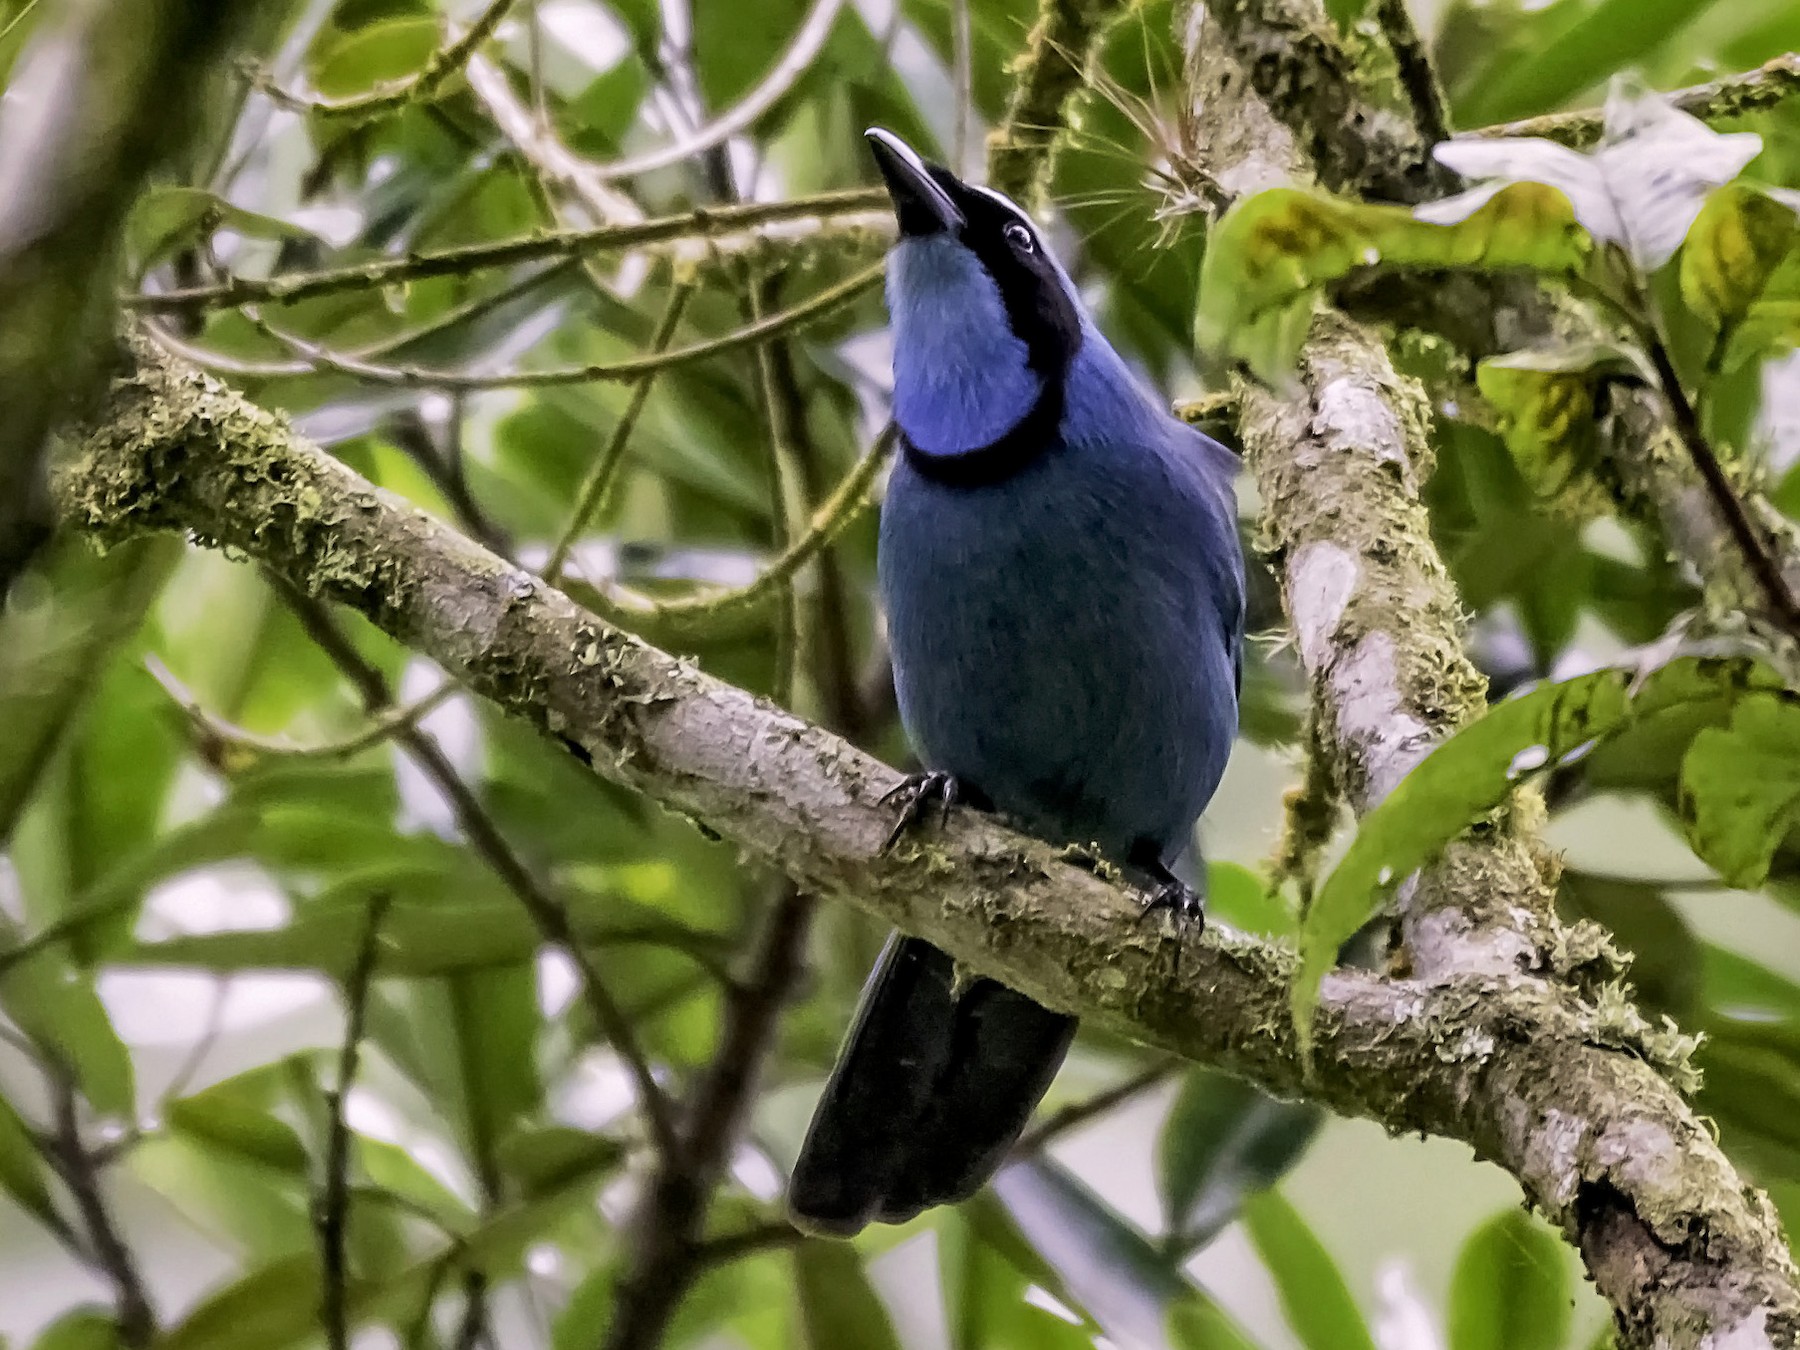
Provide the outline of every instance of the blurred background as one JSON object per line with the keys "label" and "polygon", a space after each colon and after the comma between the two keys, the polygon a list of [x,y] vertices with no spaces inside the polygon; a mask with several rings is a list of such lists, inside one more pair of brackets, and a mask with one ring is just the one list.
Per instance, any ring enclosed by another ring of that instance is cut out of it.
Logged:
{"label": "blurred background", "polygon": [[[273,1348],[321,1343],[317,1217],[345,1222],[359,1346],[598,1346],[653,1166],[634,1076],[567,955],[543,944],[517,898],[524,884],[564,909],[664,1094],[690,1102],[705,1080],[782,883],[457,689],[359,620],[291,594],[246,562],[169,538],[97,554],[61,536],[41,549],[0,620],[0,1273],[0,1334],[14,1347]],[[192,143],[130,204],[118,271],[147,329],[364,474],[651,639],[905,764],[873,606],[874,511],[852,509],[879,470],[889,362],[876,274],[888,227],[860,132],[880,124],[977,179],[1035,8],[1026,0],[307,0],[265,8],[207,85]],[[833,904],[818,910],[673,1323],[651,1344],[760,1347],[1221,1346],[1551,1350],[1595,1344],[1606,1318],[1570,1251],[1521,1210],[1517,1185],[1458,1146],[1322,1116],[1101,1036],[1084,1036],[1046,1104],[1046,1130],[988,1197],[840,1247],[798,1241],[780,1222],[782,1181],[882,931]],[[1672,826],[1674,750],[1649,743],[1549,781],[1567,910],[1616,929],[1645,1005],[1707,1035],[1701,1104],[1737,1164],[1786,1206],[1800,1201],[1800,854],[1755,895],[1724,889]],[[1534,498],[1494,434],[1445,414],[1430,504],[1494,693],[1603,665],[1656,638],[1697,601],[1690,583],[1635,526],[1558,514]],[[1049,234],[1117,345],[1173,399],[1219,384],[1189,336],[1204,229],[1171,166],[1181,91],[1170,4],[1145,0],[1112,28],[1049,187]],[[1550,0],[1413,4],[1461,128],[1595,104],[1617,71],[1676,89],[1800,49],[1800,0]],[[1255,579],[1244,735],[1201,833],[1217,920],[1277,936],[1292,932],[1291,896],[1262,893],[1299,759],[1303,694],[1269,577]],[[0,4],[0,132],[57,112],[53,71],[85,38],[61,4]],[[1756,369],[1719,395],[1800,511],[1800,363]],[[813,206],[603,250],[556,243],[581,231],[822,194]],[[1753,178],[1800,187],[1800,100],[1731,124],[1766,138]],[[161,1331],[115,1316],[122,1259],[95,1238],[98,1206]],[[768,320],[774,334],[637,372],[617,362],[707,342]],[[323,277],[290,299],[227,285],[280,273]],[[363,1022],[354,1083],[336,1106],[349,1010]],[[443,255],[439,269],[359,276],[365,261]],[[484,243],[549,238],[529,257],[470,258]],[[836,534],[816,555],[806,529],[823,507]],[[328,1198],[336,1147],[347,1192]],[[1258,505],[1240,483],[1247,538]]]}

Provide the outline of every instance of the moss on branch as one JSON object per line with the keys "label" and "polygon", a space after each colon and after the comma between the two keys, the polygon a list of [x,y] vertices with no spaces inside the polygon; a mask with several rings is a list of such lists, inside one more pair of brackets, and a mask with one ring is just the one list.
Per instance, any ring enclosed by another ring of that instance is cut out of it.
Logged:
{"label": "moss on branch", "polygon": [[[1431,471],[1428,409],[1417,385],[1396,375],[1380,337],[1335,311],[1317,316],[1291,390],[1239,386],[1240,438],[1264,499],[1263,540],[1277,570],[1314,696],[1313,721],[1332,776],[1357,811],[1369,809],[1437,741],[1482,710],[1486,685],[1463,651],[1458,600],[1433,543],[1419,489]],[[1536,1029],[1493,1051],[1492,1068],[1457,1109],[1500,1149],[1477,1148],[1517,1176],[1530,1200],[1577,1245],[1597,1286],[1613,1305],[1623,1345],[1661,1350],[1792,1346],[1800,1336],[1800,1285],[1772,1206],[1738,1178],[1670,1080],[1617,1074],[1617,1056],[1561,1046],[1542,1058]],[[1212,8],[1229,41],[1191,41],[1189,76],[1201,143],[1217,148],[1207,169],[1220,183],[1301,180],[1416,199],[1430,184],[1407,174],[1422,138],[1397,132],[1367,97],[1365,74],[1346,54],[1316,0],[1232,1]],[[1542,801],[1523,792],[1400,889],[1409,975],[1443,983],[1483,977],[1538,991],[1546,1017],[1584,1009],[1640,1025],[1616,982],[1617,956],[1598,929],[1561,929],[1552,911],[1558,869],[1541,840]],[[1679,1036],[1668,1031],[1643,1048],[1679,1084],[1689,1077]]]}

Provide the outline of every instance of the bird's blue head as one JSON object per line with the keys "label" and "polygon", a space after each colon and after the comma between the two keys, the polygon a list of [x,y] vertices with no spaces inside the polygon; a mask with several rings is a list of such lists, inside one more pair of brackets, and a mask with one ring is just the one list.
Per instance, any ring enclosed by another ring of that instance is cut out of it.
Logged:
{"label": "bird's blue head", "polygon": [[914,456],[948,466],[1039,425],[1054,429],[1062,413],[1063,381],[1083,341],[1083,325],[1072,281],[1046,249],[1037,228],[1017,205],[995,191],[963,183],[944,167],[928,164],[891,132],[872,130],[866,134],[894,205],[900,237],[890,259],[886,288],[893,335],[894,417]]}

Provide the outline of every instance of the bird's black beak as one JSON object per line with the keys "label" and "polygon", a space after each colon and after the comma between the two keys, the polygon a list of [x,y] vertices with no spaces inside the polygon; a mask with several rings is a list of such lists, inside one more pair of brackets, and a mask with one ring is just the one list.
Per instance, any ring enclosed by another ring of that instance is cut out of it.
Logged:
{"label": "bird's black beak", "polygon": [[935,179],[919,156],[900,138],[882,129],[872,128],[865,133],[873,156],[886,183],[902,236],[914,236],[961,229],[966,222],[964,215],[945,188]]}

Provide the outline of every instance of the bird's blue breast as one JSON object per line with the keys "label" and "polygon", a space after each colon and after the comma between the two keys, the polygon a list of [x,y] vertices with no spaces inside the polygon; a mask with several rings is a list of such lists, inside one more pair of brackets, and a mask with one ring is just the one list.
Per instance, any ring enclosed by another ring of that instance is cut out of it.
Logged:
{"label": "bird's blue breast", "polygon": [[1225,452],[1167,416],[1142,392],[1104,341],[1090,332],[1068,375],[1061,431],[1034,459],[1002,481],[975,487],[939,481],[904,459],[894,471],[881,521],[880,573],[903,721],[924,762],[962,777],[1030,829],[1054,838],[1093,842],[1121,855],[1147,840],[1170,859],[1184,847],[1195,819],[1219,783],[1236,729],[1236,667],[1242,627],[1242,576]]}
{"label": "bird's blue breast", "polygon": [[1005,306],[998,289],[971,252],[942,235],[907,242],[891,255],[887,292],[894,337],[894,412],[897,421],[919,452],[949,457],[989,444],[1004,435],[1031,411],[1043,391],[1043,376],[1030,368],[1028,346],[1009,331]]}

